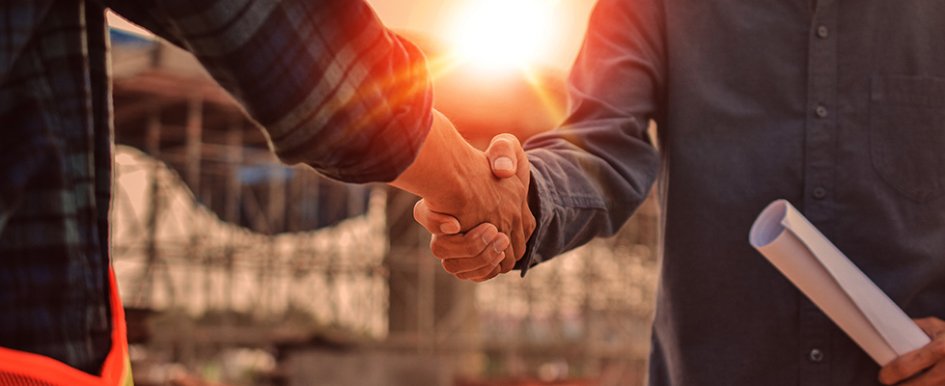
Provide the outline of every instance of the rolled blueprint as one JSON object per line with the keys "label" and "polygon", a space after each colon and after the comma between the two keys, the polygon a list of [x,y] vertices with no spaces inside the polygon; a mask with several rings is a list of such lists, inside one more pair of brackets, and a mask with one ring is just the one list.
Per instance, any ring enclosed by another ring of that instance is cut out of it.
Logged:
{"label": "rolled blueprint", "polygon": [[929,343],[930,339],[900,308],[795,208],[785,200],[777,200],[764,209],[753,225],[750,232],[750,243],[849,336],[881,366],[902,355],[922,347]]}

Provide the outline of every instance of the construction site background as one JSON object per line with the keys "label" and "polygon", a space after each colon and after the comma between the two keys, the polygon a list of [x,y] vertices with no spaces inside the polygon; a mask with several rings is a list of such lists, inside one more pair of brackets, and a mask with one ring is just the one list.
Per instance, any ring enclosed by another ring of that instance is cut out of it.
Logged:
{"label": "construction site background", "polygon": [[[112,31],[117,151],[112,254],[128,318],[136,385],[432,385],[479,386],[570,385],[643,385],[657,272],[658,206],[652,196],[614,238],[600,239],[532,269],[524,279],[514,272],[479,285],[446,275],[429,251],[429,236],[411,220],[414,196],[378,185],[346,185],[321,177],[308,168],[281,165],[268,150],[266,139],[229,96],[212,81],[189,54],[160,41],[122,31]],[[495,133],[511,132],[522,139],[554,127],[566,107],[563,69],[551,67],[536,71],[537,78],[514,74],[478,79],[458,67],[435,81],[436,104],[471,142],[482,148]],[[444,50],[425,34],[408,33],[434,59]]]}

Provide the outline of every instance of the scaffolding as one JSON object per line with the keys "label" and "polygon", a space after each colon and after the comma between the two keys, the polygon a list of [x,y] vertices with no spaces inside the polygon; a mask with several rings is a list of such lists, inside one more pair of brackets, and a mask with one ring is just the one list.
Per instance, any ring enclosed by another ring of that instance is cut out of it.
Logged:
{"label": "scaffolding", "polygon": [[615,238],[594,242],[529,271],[526,280],[513,273],[479,285],[460,281],[444,273],[428,250],[429,236],[411,220],[415,197],[380,186],[349,186],[319,176],[308,168],[283,166],[268,150],[265,138],[235,103],[184,53],[165,44],[132,40],[132,44],[116,45],[114,58],[116,137],[120,145],[116,155],[116,192],[113,207],[113,253],[125,306],[161,315],[148,347],[163,348],[165,359],[191,366],[230,346],[268,350],[287,342],[306,342],[321,335],[425,358],[447,358],[457,378],[538,376],[545,379],[579,376],[598,379],[600,385],[639,385],[648,349],[649,324],[656,278],[657,207],[651,198]]}

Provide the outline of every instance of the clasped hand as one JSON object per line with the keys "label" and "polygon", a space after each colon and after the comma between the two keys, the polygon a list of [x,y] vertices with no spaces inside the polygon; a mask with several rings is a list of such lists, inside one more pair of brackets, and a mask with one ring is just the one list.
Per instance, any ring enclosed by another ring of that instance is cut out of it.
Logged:
{"label": "clasped hand", "polygon": [[486,152],[480,155],[485,158],[473,162],[488,162],[484,172],[479,168],[467,170],[464,180],[464,193],[444,202],[435,202],[428,198],[422,199],[414,206],[414,219],[432,234],[431,247],[432,253],[440,259],[444,269],[459,279],[481,282],[511,270],[524,254],[527,241],[535,227],[535,220],[529,208],[527,199],[530,180],[530,170],[528,161],[519,141],[509,133],[495,136]]}
{"label": "clasped hand", "polygon": [[885,365],[880,372],[879,380],[886,385],[921,386],[940,386],[945,385],[945,321],[934,317],[915,320],[916,324],[933,340],[924,347],[904,355]]}

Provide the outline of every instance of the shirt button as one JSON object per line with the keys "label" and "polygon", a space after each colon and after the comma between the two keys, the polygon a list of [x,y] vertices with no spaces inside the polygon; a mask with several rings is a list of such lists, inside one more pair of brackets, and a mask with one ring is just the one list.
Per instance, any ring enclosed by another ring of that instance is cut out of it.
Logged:
{"label": "shirt button", "polygon": [[827,193],[826,189],[825,189],[821,187],[817,187],[813,189],[812,194],[815,199],[822,199],[826,197]]}
{"label": "shirt button", "polygon": [[818,363],[822,362],[824,358],[824,354],[820,349],[814,348],[809,352],[809,356],[808,357],[811,362]]}
{"label": "shirt button", "polygon": [[815,112],[818,118],[826,118],[828,114],[828,112],[827,108],[821,105],[820,105],[815,108]]}
{"label": "shirt button", "polygon": [[816,31],[816,35],[820,38],[822,39],[826,39],[829,35],[829,29],[825,26],[822,25],[817,27]]}

